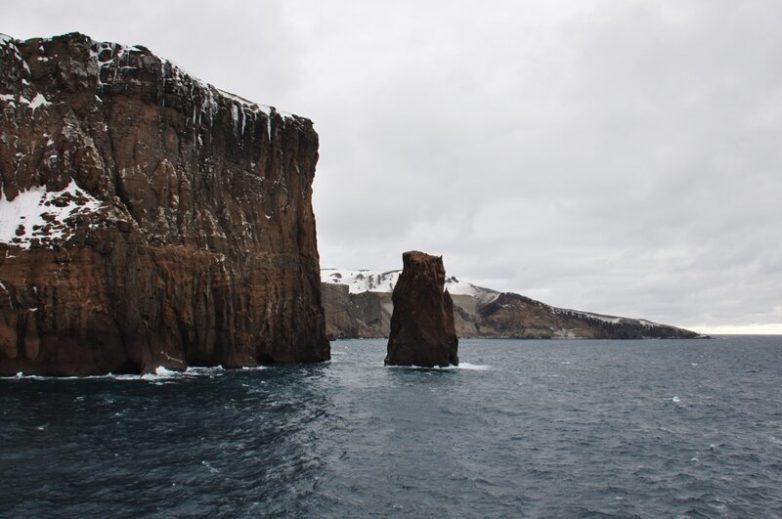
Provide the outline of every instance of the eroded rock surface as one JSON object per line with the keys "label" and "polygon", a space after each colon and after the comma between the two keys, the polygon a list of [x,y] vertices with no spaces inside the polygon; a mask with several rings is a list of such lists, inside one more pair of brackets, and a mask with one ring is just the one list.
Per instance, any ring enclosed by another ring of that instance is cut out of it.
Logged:
{"label": "eroded rock surface", "polygon": [[0,374],[29,373],[61,375],[150,371],[158,367],[183,368],[189,365],[245,366],[260,363],[311,362],[329,359],[320,295],[319,264],[310,192],[318,155],[318,137],[309,120],[247,101],[198,80],[143,47],[96,42],[80,33],[23,41],[0,35]]}
{"label": "eroded rock surface", "polygon": [[441,257],[432,256],[418,251],[410,251],[403,254],[403,270],[393,292],[393,314],[391,319],[390,334],[385,361],[385,365],[411,365],[427,367],[458,365],[458,341],[454,328],[453,303],[448,291],[444,289],[445,279],[445,271]]}

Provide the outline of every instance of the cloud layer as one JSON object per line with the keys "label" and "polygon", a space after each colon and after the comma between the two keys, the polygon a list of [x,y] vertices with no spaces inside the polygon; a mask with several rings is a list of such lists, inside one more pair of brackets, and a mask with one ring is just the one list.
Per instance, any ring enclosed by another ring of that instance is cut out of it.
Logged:
{"label": "cloud layer", "polygon": [[75,9],[78,3],[5,1],[0,9],[1,30],[19,38],[79,30],[99,39],[145,45],[223,89],[312,118],[321,136],[321,158],[314,192],[322,265],[372,269],[399,268],[403,251],[416,248],[444,255],[449,272],[496,289],[517,291],[555,305],[640,317],[709,330],[719,326],[782,332],[782,204],[782,68],[782,34],[777,27],[782,5],[775,1],[717,2],[493,2],[481,8],[473,2],[170,2],[137,6],[119,4],[104,12]]}

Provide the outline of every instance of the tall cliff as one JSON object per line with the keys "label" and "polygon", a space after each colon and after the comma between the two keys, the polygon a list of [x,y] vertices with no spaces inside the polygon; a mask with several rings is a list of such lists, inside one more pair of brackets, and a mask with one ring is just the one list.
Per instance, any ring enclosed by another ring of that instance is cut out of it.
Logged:
{"label": "tall cliff", "polygon": [[260,363],[323,361],[330,357],[320,296],[319,261],[310,192],[318,156],[318,138],[311,121],[256,104],[205,84],[143,47],[97,42],[77,33],[46,39],[17,40],[0,35],[0,373],[82,374],[151,371],[158,366],[181,368],[191,365],[245,366]]}

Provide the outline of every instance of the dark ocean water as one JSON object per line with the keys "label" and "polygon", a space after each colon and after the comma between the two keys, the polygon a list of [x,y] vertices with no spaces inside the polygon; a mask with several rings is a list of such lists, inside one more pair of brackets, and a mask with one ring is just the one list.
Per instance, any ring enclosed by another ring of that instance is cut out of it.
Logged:
{"label": "dark ocean water", "polygon": [[703,341],[551,341],[465,340],[460,344],[460,369],[430,370],[382,367],[385,341],[340,341],[333,343],[333,361],[329,364],[229,372],[212,370],[176,375],[58,380],[26,378],[0,380],[0,517],[269,517],[782,517],[782,337],[735,337]]}

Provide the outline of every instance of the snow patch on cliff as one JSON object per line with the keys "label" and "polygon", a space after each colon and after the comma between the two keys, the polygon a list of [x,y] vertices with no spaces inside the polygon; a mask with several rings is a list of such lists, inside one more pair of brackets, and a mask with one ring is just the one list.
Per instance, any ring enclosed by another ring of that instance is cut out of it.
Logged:
{"label": "snow patch on cliff", "polygon": [[21,54],[17,45],[17,40],[12,37],[5,34],[0,34],[0,48],[4,51],[10,51],[13,55],[16,60],[21,63],[26,73],[30,75],[30,71],[29,67],[23,58]]}
{"label": "snow patch on cliff", "polygon": [[0,243],[15,245],[28,250],[34,238],[44,243],[53,240],[67,238],[69,233],[68,219],[74,216],[93,213],[101,207],[101,202],[79,187],[73,179],[62,191],[48,192],[45,186],[36,186],[20,192],[10,201],[0,185]]}
{"label": "snow patch on cliff", "polygon": [[258,104],[236,95],[222,90],[220,89],[216,89],[221,95],[241,105],[245,106],[254,111],[261,111],[269,117],[274,109],[274,107]]}
{"label": "snow patch on cliff", "polygon": [[619,324],[622,318],[615,316],[611,316],[586,312],[571,311],[579,316],[594,319],[603,322],[611,324]]}
{"label": "snow patch on cliff", "polygon": [[101,71],[105,69],[106,82],[111,83],[121,80],[124,69],[132,68],[131,56],[135,54],[150,54],[160,61],[161,73],[164,84],[172,84],[181,89],[189,90],[190,98],[197,98],[197,90],[201,90],[202,98],[200,110],[194,105],[193,124],[198,126],[202,121],[202,114],[206,115],[211,125],[218,110],[217,98],[222,97],[228,101],[231,118],[239,131],[243,134],[246,122],[245,111],[257,114],[262,112],[266,117],[268,134],[270,138],[272,133],[271,122],[274,113],[279,114],[284,121],[295,119],[294,115],[280,111],[274,107],[256,103],[242,97],[220,89],[194,76],[184,68],[166,59],[158,57],[144,47],[124,45],[110,42],[98,42],[92,39],[90,54],[92,59],[97,66],[97,85],[102,86],[106,83],[101,78]]}
{"label": "snow patch on cliff", "polygon": [[35,97],[29,103],[31,108],[35,110],[41,106],[51,104],[42,93],[37,93]]}
{"label": "snow patch on cliff", "polygon": [[23,96],[16,96],[9,94],[0,94],[0,100],[4,101],[10,104],[20,103],[21,104],[27,105],[34,111],[43,106],[46,106],[51,104],[43,94],[37,93],[31,100]]}

